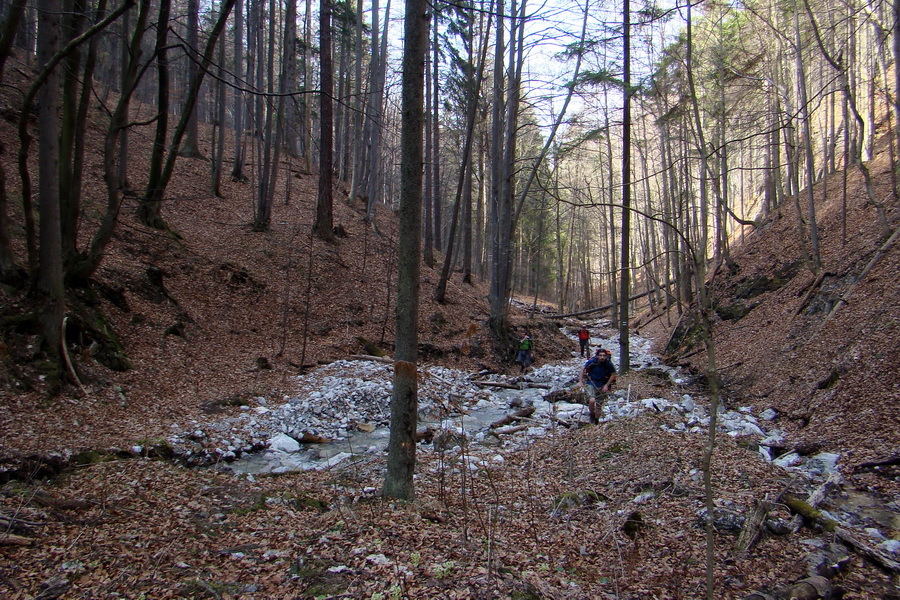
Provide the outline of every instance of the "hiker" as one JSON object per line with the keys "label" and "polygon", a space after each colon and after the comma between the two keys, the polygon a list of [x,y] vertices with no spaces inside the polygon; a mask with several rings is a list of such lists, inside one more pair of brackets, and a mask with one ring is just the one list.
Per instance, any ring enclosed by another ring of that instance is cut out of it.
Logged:
{"label": "hiker", "polygon": [[528,366],[532,365],[533,359],[532,354],[534,346],[534,343],[528,335],[524,334],[519,342],[517,357],[516,361],[521,367],[521,373],[524,373]]}
{"label": "hiker", "polygon": [[589,342],[590,338],[590,334],[586,328],[582,326],[577,335],[579,341],[580,351],[580,357],[590,356]]}
{"label": "hiker", "polygon": [[602,406],[598,405],[598,401],[603,399],[605,394],[609,392],[616,379],[616,370],[611,360],[610,353],[602,348],[597,348],[594,357],[587,361],[583,368],[580,379],[581,383],[589,387],[592,394],[588,404],[591,423],[595,424],[599,423],[599,417]]}

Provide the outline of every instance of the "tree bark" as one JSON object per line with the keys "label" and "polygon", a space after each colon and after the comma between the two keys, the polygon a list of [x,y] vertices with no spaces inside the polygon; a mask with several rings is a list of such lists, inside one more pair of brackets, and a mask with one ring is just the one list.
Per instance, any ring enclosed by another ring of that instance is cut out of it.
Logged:
{"label": "tree bark", "polygon": [[[64,300],[59,177],[61,104],[61,76],[58,68],[51,68],[38,94],[39,110],[38,120],[39,136],[39,207],[40,211],[39,246],[39,262],[36,287],[38,314],[46,352],[61,370],[62,325],[64,310]],[[48,64],[61,47],[61,24],[62,4],[60,0],[39,0],[38,5],[40,16],[38,58],[39,64]]]}
{"label": "tree bark", "polygon": [[333,208],[332,189],[333,167],[333,74],[331,44],[331,0],[320,0],[320,152],[318,194],[315,220],[313,228],[317,236],[324,241],[330,242],[334,241],[333,224]]}
{"label": "tree bark", "polygon": [[421,228],[424,109],[423,95],[429,14],[424,0],[406,0],[402,87],[400,230],[398,249],[398,284],[396,308],[396,358],[391,406],[391,423],[386,475],[383,493],[387,497],[411,500],[414,496],[413,476],[415,469],[417,410],[417,363],[419,288],[419,278],[421,255]]}

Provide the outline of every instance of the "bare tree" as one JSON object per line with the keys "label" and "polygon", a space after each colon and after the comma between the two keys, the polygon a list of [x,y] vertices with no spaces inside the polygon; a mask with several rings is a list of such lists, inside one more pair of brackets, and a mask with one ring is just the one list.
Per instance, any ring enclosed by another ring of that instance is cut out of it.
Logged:
{"label": "bare tree", "polygon": [[[187,58],[187,77],[190,82],[197,77],[198,62],[196,57],[199,53],[199,0],[187,0],[187,46],[185,50]],[[188,124],[183,143],[179,151],[182,156],[192,158],[201,158],[202,154],[199,149],[199,131],[196,107],[191,107]]]}
{"label": "bare tree", "polygon": [[319,176],[317,208],[313,229],[318,237],[326,241],[334,241],[332,189],[333,169],[333,79],[331,41],[331,0],[320,0],[320,149]]}
{"label": "bare tree", "polygon": [[424,68],[429,18],[425,0],[406,0],[403,69],[401,144],[401,180],[400,233],[398,247],[398,292],[396,306],[396,336],[395,367],[391,408],[391,422],[386,475],[383,493],[388,497],[411,500],[414,495],[413,477],[415,466],[417,411],[417,366],[419,287],[421,228],[424,112],[423,108]]}

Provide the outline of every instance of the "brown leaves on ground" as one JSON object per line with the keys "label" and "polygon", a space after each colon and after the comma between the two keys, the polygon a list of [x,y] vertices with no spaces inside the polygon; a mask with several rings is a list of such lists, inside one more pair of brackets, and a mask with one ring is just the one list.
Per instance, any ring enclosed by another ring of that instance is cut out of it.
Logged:
{"label": "brown leaves on ground", "polygon": [[[31,485],[12,483],[5,486],[0,512],[38,523],[30,529],[31,547],[3,547],[0,571],[7,599],[28,599],[49,579],[62,576],[70,583],[69,598],[150,597],[237,598],[639,598],[695,598],[705,596],[705,534],[699,514],[704,502],[699,467],[706,435],[665,433],[660,427],[669,417],[659,413],[571,432],[563,431],[524,448],[456,455],[419,451],[416,501],[410,504],[379,499],[383,459],[370,458],[331,472],[310,472],[247,480],[209,470],[188,470],[156,460],[112,461],[86,465],[53,482]],[[733,556],[734,532],[722,531],[716,535],[716,598],[739,598],[758,588],[804,577],[807,550],[792,537],[764,536],[745,559]],[[786,476],[726,437],[716,454],[713,479],[720,508],[746,514],[758,498],[773,497],[787,485]],[[854,555],[851,568],[835,581],[859,599],[881,598],[892,587],[889,578]],[[68,502],[49,504],[35,501],[39,495]]]}

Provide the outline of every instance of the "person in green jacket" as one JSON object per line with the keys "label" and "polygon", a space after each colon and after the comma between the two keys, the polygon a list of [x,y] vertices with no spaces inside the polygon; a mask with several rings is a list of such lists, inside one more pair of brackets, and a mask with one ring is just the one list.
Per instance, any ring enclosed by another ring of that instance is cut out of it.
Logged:
{"label": "person in green jacket", "polygon": [[518,352],[516,361],[521,367],[521,373],[524,373],[527,368],[533,363],[533,357],[534,341],[525,333],[519,341]]}

